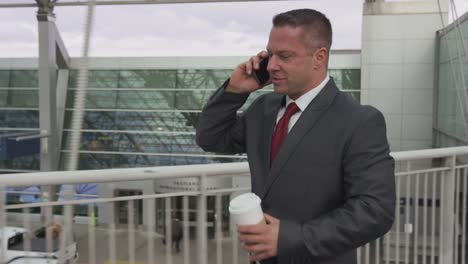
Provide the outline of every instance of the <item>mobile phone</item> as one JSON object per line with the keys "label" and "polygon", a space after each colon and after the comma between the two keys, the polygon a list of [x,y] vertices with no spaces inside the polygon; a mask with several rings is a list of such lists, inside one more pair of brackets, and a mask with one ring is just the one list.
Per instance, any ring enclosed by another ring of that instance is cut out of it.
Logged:
{"label": "mobile phone", "polygon": [[268,61],[269,61],[268,57],[260,61],[258,70],[255,70],[253,75],[259,85],[263,85],[269,81],[270,77],[268,70],[267,72]]}

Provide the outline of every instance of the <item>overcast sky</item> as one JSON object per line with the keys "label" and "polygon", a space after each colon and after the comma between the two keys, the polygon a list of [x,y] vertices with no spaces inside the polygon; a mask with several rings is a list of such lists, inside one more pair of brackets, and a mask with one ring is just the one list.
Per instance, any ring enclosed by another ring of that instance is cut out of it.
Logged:
{"label": "overcast sky", "polygon": [[[276,14],[287,10],[299,8],[313,8],[321,11],[329,17],[334,29],[334,40],[333,49],[361,49],[361,25],[363,0],[309,0],[300,1],[187,4],[124,6],[100,6],[96,7],[90,52],[90,56],[187,56],[252,55],[265,48],[271,24],[271,18]],[[0,12],[0,57],[37,57],[37,25],[35,8],[2,8]],[[56,23],[70,55],[76,57],[82,54],[84,23],[86,12],[86,7],[57,7],[55,11],[56,15]],[[456,6],[460,17],[468,8],[468,0],[455,0]],[[33,0],[0,0],[0,3],[25,2],[33,2]]]}

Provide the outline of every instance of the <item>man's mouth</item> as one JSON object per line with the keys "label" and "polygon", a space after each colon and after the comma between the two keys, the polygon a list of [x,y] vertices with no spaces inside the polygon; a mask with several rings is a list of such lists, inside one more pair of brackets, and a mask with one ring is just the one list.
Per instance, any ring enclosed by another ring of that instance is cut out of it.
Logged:
{"label": "man's mouth", "polygon": [[272,77],[272,81],[273,83],[280,82],[286,80],[286,78],[282,77]]}

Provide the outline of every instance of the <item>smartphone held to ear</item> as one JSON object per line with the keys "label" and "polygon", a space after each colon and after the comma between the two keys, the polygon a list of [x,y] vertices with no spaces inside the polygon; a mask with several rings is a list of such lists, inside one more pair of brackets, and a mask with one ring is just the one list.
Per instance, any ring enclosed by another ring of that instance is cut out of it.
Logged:
{"label": "smartphone held to ear", "polygon": [[256,80],[258,84],[262,86],[268,82],[270,78],[270,76],[267,70],[268,62],[269,61],[268,57],[260,61],[258,70],[255,70],[253,75]]}

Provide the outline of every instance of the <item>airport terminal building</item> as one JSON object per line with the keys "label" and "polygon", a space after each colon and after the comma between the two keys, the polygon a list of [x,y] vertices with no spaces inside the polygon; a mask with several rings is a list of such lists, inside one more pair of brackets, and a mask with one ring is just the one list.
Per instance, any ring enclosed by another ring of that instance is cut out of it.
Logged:
{"label": "airport terminal building", "polygon": [[[446,0],[440,1],[389,2],[366,0],[363,6],[362,39],[362,50],[331,50],[329,74],[340,89],[362,103],[374,106],[384,113],[387,124],[387,134],[392,151],[400,151],[468,145],[468,85],[467,49],[464,44],[468,31],[468,15],[464,15],[448,26],[448,4]],[[114,58],[90,58],[79,148],[78,170],[206,164],[245,161],[245,156],[203,152],[195,143],[195,129],[201,109],[212,93],[229,77],[232,70],[251,55],[236,57],[175,57],[123,58],[116,54]],[[73,130],[72,125],[81,59],[68,57],[58,34],[43,41],[46,45],[50,41],[58,45],[49,45],[41,58],[0,58],[0,173],[64,170],[71,151],[69,137]],[[160,180],[150,185],[146,183],[116,183],[111,187],[93,190],[101,196],[165,193],[179,190],[195,190],[198,185],[195,179]],[[215,189],[237,186],[248,186],[249,182],[221,179],[209,179],[208,188]],[[263,93],[273,91],[268,87],[252,94],[241,110],[245,110],[252,101]],[[100,213],[100,221],[111,221],[104,208]],[[181,200],[172,203],[177,208],[181,208]],[[164,203],[156,206],[164,213]],[[222,203],[227,203],[229,197],[224,197]],[[163,222],[163,215],[155,220]]]}

